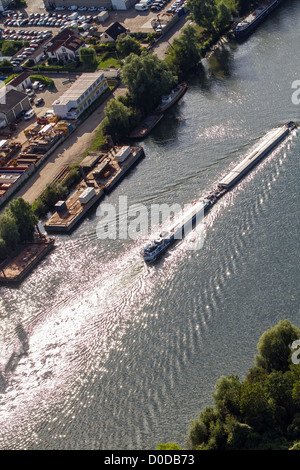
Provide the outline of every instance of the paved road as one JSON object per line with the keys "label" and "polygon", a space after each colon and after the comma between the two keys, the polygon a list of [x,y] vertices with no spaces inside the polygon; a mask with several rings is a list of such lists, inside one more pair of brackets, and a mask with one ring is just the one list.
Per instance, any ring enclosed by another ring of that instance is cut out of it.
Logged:
{"label": "paved road", "polygon": [[181,30],[181,29],[192,21],[187,19],[188,15],[184,15],[184,16],[180,18],[178,22],[168,31],[154,47],[153,50],[156,55],[162,60],[164,59],[168,49],[170,48],[174,39],[180,36]]}

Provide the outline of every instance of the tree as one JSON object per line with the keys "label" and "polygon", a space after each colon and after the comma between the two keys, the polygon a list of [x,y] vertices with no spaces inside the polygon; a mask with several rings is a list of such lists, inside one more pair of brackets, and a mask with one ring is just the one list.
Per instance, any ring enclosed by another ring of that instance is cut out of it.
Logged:
{"label": "tree", "polygon": [[13,41],[4,41],[1,48],[2,56],[7,57],[12,57],[18,50],[18,48]]}
{"label": "tree", "polygon": [[217,8],[215,0],[187,0],[187,6],[191,13],[191,16],[198,25],[202,27],[209,32],[215,32],[214,21],[217,15]]}
{"label": "tree", "polygon": [[221,414],[220,415],[225,417],[228,414],[239,416],[239,402],[241,386],[238,376],[230,376],[228,377],[221,377],[217,382],[215,388],[215,392],[213,396],[217,411]]}
{"label": "tree", "polygon": [[183,29],[181,34],[179,38],[175,38],[171,47],[168,52],[167,63],[169,63],[175,67],[176,73],[184,75],[189,71],[193,69],[198,65],[201,58],[201,52],[199,46],[199,38],[197,33],[195,29],[192,25],[189,25]]}
{"label": "tree", "polygon": [[14,217],[9,212],[5,211],[0,217],[0,238],[2,238],[5,244],[7,251],[6,256],[8,256],[11,252],[15,250],[19,242],[20,237],[16,221]]}
{"label": "tree", "polygon": [[139,43],[136,39],[129,35],[125,33],[123,33],[118,36],[116,43],[116,49],[118,53],[122,58],[127,57],[130,53],[139,54],[141,48]]}
{"label": "tree", "polygon": [[3,238],[0,238],[0,260],[4,260],[6,258],[7,254],[7,249],[5,241],[4,242]]}
{"label": "tree", "polygon": [[223,2],[225,1],[221,1],[217,6],[217,14],[215,20],[215,25],[216,29],[220,32],[224,31],[229,25],[231,20],[231,13],[230,8]]}
{"label": "tree", "polygon": [[111,99],[106,106],[104,111],[106,116],[107,120],[106,132],[121,137],[126,136],[130,128],[131,110],[120,101],[118,100]]}
{"label": "tree", "polygon": [[300,338],[300,330],[289,322],[287,319],[279,322],[276,326],[264,333],[260,339],[257,347],[259,353],[255,358],[256,365],[265,368],[269,373],[273,370],[281,371],[285,371],[289,368],[291,353],[291,345],[295,339],[296,340]]}
{"label": "tree", "polygon": [[96,55],[95,49],[92,47],[81,47],[79,51],[80,60],[84,66],[85,68],[90,69],[95,68],[97,64]]}
{"label": "tree", "polygon": [[182,448],[176,444],[174,443],[166,443],[164,444],[162,443],[158,445],[156,450],[182,450]]}
{"label": "tree", "polygon": [[11,202],[6,210],[7,213],[12,215],[16,222],[21,242],[24,241],[29,241],[33,239],[36,223],[37,225],[38,220],[34,213],[30,204],[20,197],[15,200]]}
{"label": "tree", "polygon": [[126,60],[121,73],[121,77],[123,82],[127,87],[131,98],[136,107],[141,110],[145,114],[153,110],[158,104],[162,95],[168,93],[176,83],[176,78],[168,68],[166,64],[155,55],[144,50],[139,57],[135,54],[130,54]]}

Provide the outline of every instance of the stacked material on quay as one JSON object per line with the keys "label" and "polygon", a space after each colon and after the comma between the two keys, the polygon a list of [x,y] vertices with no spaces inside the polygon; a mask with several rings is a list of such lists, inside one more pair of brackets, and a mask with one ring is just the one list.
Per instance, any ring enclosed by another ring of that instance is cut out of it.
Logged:
{"label": "stacked material on quay", "polygon": [[[134,147],[124,146],[112,148],[106,155],[101,154],[97,155],[94,153],[84,159],[83,165],[80,169],[83,175],[83,179],[69,198],[65,201],[59,201],[55,207],[56,211],[48,220],[44,226],[47,232],[70,232],[82,218],[100,199],[103,196],[113,189],[115,186],[134,164],[144,156],[144,151],[142,147]],[[88,167],[89,171],[85,171]]]}

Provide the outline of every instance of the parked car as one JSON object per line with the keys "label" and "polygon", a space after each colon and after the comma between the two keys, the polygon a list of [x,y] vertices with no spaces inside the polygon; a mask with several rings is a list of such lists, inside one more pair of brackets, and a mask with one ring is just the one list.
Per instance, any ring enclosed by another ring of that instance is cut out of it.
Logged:
{"label": "parked car", "polygon": [[40,106],[44,104],[44,100],[41,96],[40,98],[38,98],[35,104],[36,106]]}
{"label": "parked car", "polygon": [[54,109],[48,109],[50,110],[47,110],[43,117],[47,118],[45,119],[52,118],[55,114],[53,110]]}
{"label": "parked car", "polygon": [[30,109],[30,110],[26,112],[24,116],[24,120],[28,120],[32,118],[34,115],[35,117],[35,113],[33,109]]}

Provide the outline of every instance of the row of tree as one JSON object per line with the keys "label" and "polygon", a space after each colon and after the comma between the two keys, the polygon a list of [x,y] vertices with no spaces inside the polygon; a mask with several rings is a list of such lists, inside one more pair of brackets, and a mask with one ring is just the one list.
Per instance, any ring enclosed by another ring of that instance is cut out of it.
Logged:
{"label": "row of tree", "polygon": [[20,197],[11,202],[0,217],[0,260],[2,260],[14,252],[19,244],[26,241],[30,241],[33,239],[36,225],[38,221],[37,217],[34,214],[31,205],[25,201]]}

